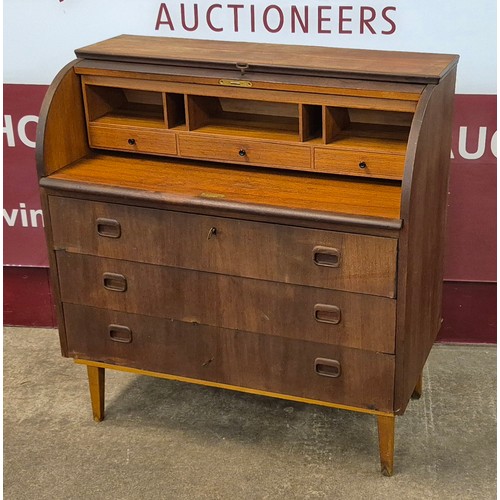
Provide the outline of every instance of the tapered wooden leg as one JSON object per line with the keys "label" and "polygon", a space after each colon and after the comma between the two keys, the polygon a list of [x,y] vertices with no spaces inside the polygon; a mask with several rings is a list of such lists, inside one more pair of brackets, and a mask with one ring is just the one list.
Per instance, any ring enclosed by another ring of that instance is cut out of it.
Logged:
{"label": "tapered wooden leg", "polygon": [[393,472],[394,452],[395,417],[390,415],[388,416],[378,416],[378,428],[379,444],[381,468],[382,474],[386,476],[392,476]]}
{"label": "tapered wooden leg", "polygon": [[104,408],[105,386],[105,372],[104,368],[91,366],[87,366],[89,384],[93,416],[93,417],[96,422],[101,422],[104,418]]}
{"label": "tapered wooden leg", "polygon": [[410,398],[415,400],[418,399],[422,396],[423,390],[423,373],[421,373],[418,380],[413,392]]}

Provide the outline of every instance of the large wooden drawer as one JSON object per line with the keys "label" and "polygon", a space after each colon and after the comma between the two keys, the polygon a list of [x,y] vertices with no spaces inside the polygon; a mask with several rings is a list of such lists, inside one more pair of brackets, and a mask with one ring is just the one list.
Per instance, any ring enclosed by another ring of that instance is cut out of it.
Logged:
{"label": "large wooden drawer", "polygon": [[143,129],[131,127],[115,127],[89,124],[89,143],[91,147],[98,148],[148,154],[157,154],[176,155],[177,151],[176,138],[174,133],[165,130]]}
{"label": "large wooden drawer", "polygon": [[179,267],[254,278],[391,297],[395,296],[397,249],[397,239],[351,234],[232,219],[126,206],[51,196],[49,198],[54,247],[72,252]]}
{"label": "large wooden drawer", "polygon": [[300,169],[311,169],[311,151],[309,147],[286,143],[282,144],[244,138],[237,139],[210,135],[204,136],[200,134],[191,133],[191,134],[179,134],[179,154],[186,157],[252,165],[257,165],[269,167],[282,167]]}
{"label": "large wooden drawer", "polygon": [[380,153],[367,151],[351,151],[339,149],[333,147],[323,148],[316,146],[314,156],[314,169],[321,171],[339,174],[391,179],[401,180],[404,172],[405,155]]}
{"label": "large wooden drawer", "polygon": [[265,281],[182,269],[74,254],[60,251],[56,254],[62,302],[108,308],[114,310],[167,318],[193,323],[247,331],[359,348],[388,353],[394,353],[395,315],[395,299]]}
{"label": "large wooden drawer", "polygon": [[68,304],[64,304],[64,315],[70,356],[75,357],[225,384],[328,402],[385,411],[393,411],[394,356],[335,346],[191,324],[140,315],[130,314]]}

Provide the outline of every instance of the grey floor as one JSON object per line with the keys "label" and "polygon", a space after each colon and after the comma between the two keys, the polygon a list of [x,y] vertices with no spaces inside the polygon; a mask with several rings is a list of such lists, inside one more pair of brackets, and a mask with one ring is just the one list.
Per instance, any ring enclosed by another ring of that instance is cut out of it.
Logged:
{"label": "grey floor", "polygon": [[56,330],[5,328],[4,333],[4,498],[8,500],[110,499],[114,500],[185,499],[403,499],[496,499],[496,349],[492,347],[466,346],[435,346],[425,369],[424,397],[411,403],[405,415],[397,419],[395,473],[391,479],[379,475],[376,423],[372,416],[116,372],[107,372],[107,418],[101,424],[94,423],[91,417],[85,368],[60,357]]}

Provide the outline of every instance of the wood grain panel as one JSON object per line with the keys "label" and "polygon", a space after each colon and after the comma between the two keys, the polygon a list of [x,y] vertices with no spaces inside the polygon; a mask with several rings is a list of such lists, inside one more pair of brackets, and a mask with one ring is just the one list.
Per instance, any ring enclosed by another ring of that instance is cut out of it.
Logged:
{"label": "wood grain panel", "polygon": [[[342,95],[418,101],[425,85],[419,84],[400,83],[325,77],[294,75],[287,75],[286,82],[280,74],[252,72],[246,75],[244,79],[251,82],[253,88],[269,90],[277,90],[319,93],[323,94]],[[151,65],[140,63],[111,62],[95,60],[81,60],[74,69],[77,74],[85,75],[142,79],[213,85],[220,85],[220,80],[225,79],[229,80],[241,78],[239,70],[234,69],[226,70],[163,65]]]}
{"label": "wood grain panel", "polygon": [[404,155],[390,154],[385,154],[369,151],[348,151],[331,148],[322,148],[316,147],[314,150],[314,169],[326,172],[372,178],[380,178],[397,180],[401,180],[403,176],[405,157]]}
{"label": "wood grain panel", "polygon": [[138,127],[117,127],[94,125],[89,125],[89,141],[91,147],[113,150],[124,151],[135,153],[145,153],[161,155],[173,155],[177,154],[177,147],[175,134],[167,131],[145,130]]}
{"label": "wood grain panel", "polygon": [[161,81],[145,79],[129,79],[118,77],[112,77],[88,75],[82,75],[82,80],[85,85],[93,85],[113,87],[145,91],[179,93],[201,96],[211,96],[227,98],[255,100],[266,102],[300,103],[312,105],[322,105],[361,109],[369,109],[404,112],[414,112],[416,105],[415,101],[386,98],[380,98],[346,95],[319,94],[311,92],[295,92],[279,90],[271,90],[214,85],[189,84],[172,81]]}
{"label": "wood grain panel", "polygon": [[230,42],[122,35],[111,39],[78,49],[74,52],[81,57],[122,61],[164,63],[168,62],[186,66],[220,68],[234,68],[236,62],[248,64],[251,70],[267,70],[276,73],[309,74],[322,74],[369,79],[397,81],[408,81],[426,83],[439,81],[457,62],[458,57],[453,55],[382,51],[376,50],[366,51],[354,49],[342,49],[326,47],[314,47],[238,42]]}
{"label": "wood grain panel", "polygon": [[[128,314],[97,308],[86,307],[70,304],[63,304],[68,337],[69,355],[76,358],[87,359],[139,368],[215,381],[220,379],[220,367],[211,361],[219,357],[219,351],[217,335],[217,329],[201,325],[192,325],[167,319],[135,314]],[[130,328],[130,342],[116,341],[111,333],[119,327]]]}
{"label": "wood grain panel", "polygon": [[[381,411],[392,411],[392,401],[394,366],[394,356],[310,342],[300,341],[159,319],[141,315],[127,314],[100,309],[64,304],[71,356],[80,358],[211,381],[252,389]],[[339,361],[342,374],[336,378],[321,376],[316,373],[314,368],[317,357]],[[124,325],[131,329],[133,341],[129,343],[110,341],[109,328],[111,324]]]}
{"label": "wood grain panel", "polygon": [[180,156],[213,160],[228,163],[239,163],[279,168],[310,169],[310,148],[306,146],[273,143],[259,140],[252,140],[245,137],[237,138],[220,137],[209,134],[205,136],[190,134],[179,134],[179,152]]}
{"label": "wood grain panel", "polygon": [[[394,344],[395,300],[387,298],[244,278],[88,256],[57,251],[57,260],[62,300],[66,302],[154,316],[273,335],[369,349],[384,352],[393,352]],[[318,321],[315,317],[315,308],[318,304],[340,308],[340,321],[336,324]]]}
{"label": "wood grain panel", "polygon": [[451,140],[451,131],[453,107],[453,92],[455,84],[455,70],[439,86],[426,88],[415,119],[419,126],[412,128],[409,141],[411,148],[408,152],[403,184],[404,188],[402,209],[405,220],[401,236],[398,275],[398,292],[397,361],[397,384],[395,390],[395,408],[398,413],[403,413],[410,398],[441,325],[444,243]]}
{"label": "wood grain panel", "polygon": [[[394,297],[396,275],[397,243],[395,239],[364,236],[337,232],[316,230],[266,223],[257,223],[241,220],[164,211],[51,196],[50,205],[55,248],[77,253],[199,270],[260,279]],[[314,261],[313,251],[316,246],[338,251],[339,261],[336,267],[317,265]],[[98,219],[113,221],[120,226],[120,235],[99,235]]]}
{"label": "wood grain panel", "polygon": [[73,68],[77,61],[73,61],[64,67],[58,74],[50,86],[44,99],[40,113],[39,122],[37,126],[36,147],[36,158],[37,170],[39,178],[46,176],[85,156],[89,153],[86,130],[85,118],[80,83],[80,77],[76,75]]}
{"label": "wood grain panel", "polygon": [[44,229],[48,250],[50,278],[49,280],[53,298],[56,308],[57,322],[61,351],[62,356],[68,356],[67,344],[67,340],[65,328],[64,315],[61,300],[56,253],[53,248],[53,234],[51,220],[51,213],[49,207],[49,198],[43,187],[40,191],[42,208],[44,216]]}
{"label": "wood grain panel", "polygon": [[41,183],[47,187],[83,192],[87,195],[105,193],[109,196],[114,193],[120,197],[141,198],[145,200],[202,207],[206,209],[216,205],[219,210],[256,210],[267,207],[267,215],[271,216],[278,208],[306,218],[308,212],[316,221],[328,216],[331,222],[342,221],[342,214],[352,223],[368,226],[400,228],[401,224],[399,217],[401,190],[400,185],[389,183],[378,183],[319,176],[308,176],[295,173],[240,169],[224,165],[220,167],[209,164],[192,163],[175,160],[144,158],[133,158],[126,156],[97,155],[85,158],[58,172]]}
{"label": "wood grain panel", "polygon": [[[228,383],[239,386],[256,387],[262,390],[340,403],[352,406],[358,406],[374,410],[389,411],[393,410],[394,359],[391,355],[341,347],[261,335],[249,336],[236,331],[230,336],[224,338],[225,344],[223,349],[227,357],[225,372]],[[341,374],[337,379],[318,375],[314,369],[315,359],[320,358],[336,361],[340,364]]]}

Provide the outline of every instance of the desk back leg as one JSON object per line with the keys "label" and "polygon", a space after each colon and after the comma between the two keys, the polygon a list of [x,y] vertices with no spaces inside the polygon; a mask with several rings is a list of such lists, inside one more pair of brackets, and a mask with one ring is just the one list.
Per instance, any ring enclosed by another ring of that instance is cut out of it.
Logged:
{"label": "desk back leg", "polygon": [[423,390],[423,374],[421,373],[418,380],[413,392],[411,396],[411,399],[418,399],[422,396]]}

